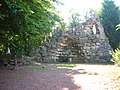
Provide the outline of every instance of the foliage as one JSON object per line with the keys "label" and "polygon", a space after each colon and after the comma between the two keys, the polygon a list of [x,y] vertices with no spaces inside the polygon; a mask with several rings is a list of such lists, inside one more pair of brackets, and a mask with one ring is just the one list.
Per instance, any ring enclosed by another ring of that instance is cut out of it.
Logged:
{"label": "foliage", "polygon": [[95,10],[91,8],[89,9],[85,12],[84,19],[86,21],[91,18],[93,18],[97,16],[97,11],[95,11]]}
{"label": "foliage", "polygon": [[70,13],[71,14],[69,18],[69,28],[76,30],[78,27],[79,29],[81,19],[80,16],[81,15],[77,12],[73,10],[71,10]]}
{"label": "foliage", "polygon": [[[112,56],[112,60],[111,61],[115,63],[115,65],[120,67],[120,49],[117,48],[115,51],[111,51],[110,53]],[[115,74],[118,81],[120,81],[120,72],[120,68],[116,68],[114,74]],[[120,88],[120,82],[119,83],[119,90]]]}
{"label": "foliage", "polygon": [[59,25],[61,30],[66,30],[67,28],[67,24],[62,20],[61,19],[60,25]]}
{"label": "foliage", "polygon": [[116,27],[116,30],[120,30],[120,24],[119,23]]}
{"label": "foliage", "polygon": [[100,13],[99,11],[99,15],[103,24],[103,25],[105,32],[105,33],[109,39],[111,45],[113,49],[117,48],[118,46],[118,42],[119,44],[120,40],[117,39],[120,38],[120,31],[119,31],[116,32],[115,28],[116,30],[116,25],[118,25],[120,21],[120,13],[118,12],[120,12],[118,7],[114,4],[114,1],[110,0],[104,0],[103,4],[102,2],[102,7]]}
{"label": "foliage", "polygon": [[115,49],[115,51],[111,51],[110,53],[112,56],[112,62],[116,63],[115,64],[115,65],[120,66],[120,49]]}
{"label": "foliage", "polygon": [[91,18],[95,17],[97,13],[96,12],[94,9],[88,9],[88,10],[84,12],[85,13],[80,15],[80,13],[79,13],[73,9],[71,10],[70,11],[69,24],[69,28],[74,29],[74,30],[80,28],[82,24],[83,23],[90,19]]}
{"label": "foliage", "polygon": [[24,52],[27,55],[29,55],[30,51],[39,46],[49,34],[52,30],[52,29],[56,22],[58,22],[60,19],[55,9],[55,4],[58,4],[58,0],[0,0],[0,39],[0,52],[3,53],[7,52],[7,48],[9,47],[11,51],[12,54],[19,52],[18,53]]}

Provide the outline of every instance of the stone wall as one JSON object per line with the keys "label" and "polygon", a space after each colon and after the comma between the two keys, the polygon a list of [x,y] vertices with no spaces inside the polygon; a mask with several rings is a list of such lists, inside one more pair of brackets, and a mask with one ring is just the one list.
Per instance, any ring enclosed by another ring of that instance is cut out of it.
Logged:
{"label": "stone wall", "polygon": [[81,27],[80,27],[76,30],[72,30],[62,31],[58,29],[55,30],[51,38],[50,36],[49,38],[41,47],[36,50],[32,56],[34,57],[35,61],[42,62],[52,62],[56,61],[63,62],[105,62],[110,60],[111,56],[109,54],[109,50],[113,50],[112,49],[109,43],[108,39],[105,35],[103,27],[98,17],[93,17],[95,18],[90,18],[83,23],[81,23]]}

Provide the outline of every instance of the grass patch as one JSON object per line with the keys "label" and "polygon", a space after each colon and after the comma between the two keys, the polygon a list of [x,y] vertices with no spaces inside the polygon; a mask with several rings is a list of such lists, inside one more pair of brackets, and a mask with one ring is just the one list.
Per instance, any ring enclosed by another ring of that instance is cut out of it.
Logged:
{"label": "grass patch", "polygon": [[49,70],[47,68],[37,67],[31,66],[30,69],[34,71],[46,70]]}
{"label": "grass patch", "polygon": [[72,68],[77,66],[79,64],[57,64],[58,67],[68,67]]}

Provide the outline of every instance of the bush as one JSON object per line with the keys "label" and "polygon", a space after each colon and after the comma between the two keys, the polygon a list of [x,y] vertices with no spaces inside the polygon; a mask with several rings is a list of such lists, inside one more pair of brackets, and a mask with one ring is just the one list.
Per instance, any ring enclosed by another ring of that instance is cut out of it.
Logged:
{"label": "bush", "polygon": [[111,51],[110,53],[112,56],[112,60],[110,60],[116,64],[114,65],[120,66],[120,49],[115,49],[115,51]]}

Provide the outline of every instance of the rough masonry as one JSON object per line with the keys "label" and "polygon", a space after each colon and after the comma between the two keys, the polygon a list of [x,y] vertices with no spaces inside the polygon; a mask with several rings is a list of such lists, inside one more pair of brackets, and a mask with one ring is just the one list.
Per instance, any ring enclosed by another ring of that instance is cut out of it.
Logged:
{"label": "rough masonry", "polygon": [[90,63],[101,62],[105,62],[109,61],[111,57],[109,54],[109,50],[112,50],[111,46],[110,46],[108,38],[105,35],[104,29],[98,17],[90,18],[83,23],[81,23],[81,26],[76,30],[70,30],[62,31],[58,29],[55,30],[51,37],[41,46],[36,50],[32,56],[33,58],[34,56],[35,61],[40,62],[57,62],[55,61],[64,62],[76,62],[87,63],[92,62]]}

